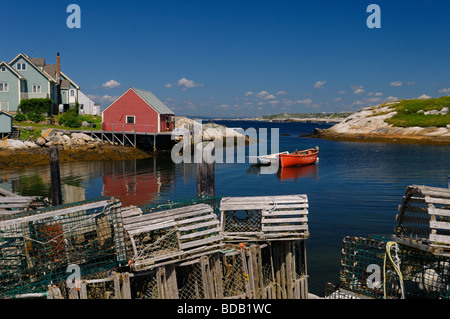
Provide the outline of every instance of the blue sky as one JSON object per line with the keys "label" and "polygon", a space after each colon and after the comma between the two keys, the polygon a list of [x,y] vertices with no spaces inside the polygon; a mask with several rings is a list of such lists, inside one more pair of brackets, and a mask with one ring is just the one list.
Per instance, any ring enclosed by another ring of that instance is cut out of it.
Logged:
{"label": "blue sky", "polygon": [[[450,94],[450,42],[448,36],[450,29],[450,2],[446,0],[420,1],[380,1],[376,0],[316,1],[218,0],[104,1],[6,1],[2,1],[1,29],[5,30],[0,48],[0,59],[8,62],[21,52],[33,57],[45,57],[48,63],[56,63],[56,53],[60,52],[63,72],[78,84],[83,92],[90,95],[104,107],[130,87],[150,90],[179,115],[222,117],[239,117],[290,112],[332,112],[349,111],[395,99],[437,97]],[[371,29],[366,26],[367,6],[373,3],[381,7],[381,29]],[[71,29],[66,26],[68,4],[77,3],[81,9],[81,29]]]}

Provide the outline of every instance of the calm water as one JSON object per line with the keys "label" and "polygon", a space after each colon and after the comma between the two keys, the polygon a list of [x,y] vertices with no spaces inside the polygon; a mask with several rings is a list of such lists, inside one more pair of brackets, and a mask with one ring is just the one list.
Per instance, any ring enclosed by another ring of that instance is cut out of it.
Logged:
{"label": "calm water", "polygon": [[[406,187],[411,184],[421,184],[447,188],[447,177],[450,173],[450,147],[426,145],[397,145],[393,144],[341,142],[304,138],[298,135],[312,132],[315,127],[326,128],[330,124],[304,123],[266,123],[237,121],[229,122],[217,122],[232,127],[253,128],[280,128],[280,151],[293,151],[316,146],[320,148],[318,165],[279,171],[275,174],[260,174],[259,170],[247,163],[225,164],[216,164],[216,194],[220,196],[239,196],[297,194],[307,194],[309,199],[309,228],[311,236],[307,241],[309,283],[311,292],[323,296],[326,282],[338,282],[342,239],[346,236],[366,236],[372,234],[392,234],[395,226],[395,215]],[[196,192],[196,173],[194,164],[174,164],[168,156],[163,158],[132,161],[61,163],[61,175],[63,183],[85,188],[87,199],[104,195],[120,197],[124,205],[141,205],[154,202],[194,196]],[[25,195],[42,195],[50,197],[50,174],[47,166],[16,170],[1,171],[0,187]]]}

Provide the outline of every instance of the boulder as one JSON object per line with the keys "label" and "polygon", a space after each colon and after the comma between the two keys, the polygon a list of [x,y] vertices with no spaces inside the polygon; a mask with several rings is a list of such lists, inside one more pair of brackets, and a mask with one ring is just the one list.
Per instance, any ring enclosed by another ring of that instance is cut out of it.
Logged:
{"label": "boulder", "polygon": [[30,141],[29,141],[24,141],[24,144],[29,148],[37,148],[40,146],[35,143]]}
{"label": "boulder", "polygon": [[44,146],[46,142],[45,138],[43,138],[42,136],[40,137],[37,139],[36,139],[35,143],[39,146]]}

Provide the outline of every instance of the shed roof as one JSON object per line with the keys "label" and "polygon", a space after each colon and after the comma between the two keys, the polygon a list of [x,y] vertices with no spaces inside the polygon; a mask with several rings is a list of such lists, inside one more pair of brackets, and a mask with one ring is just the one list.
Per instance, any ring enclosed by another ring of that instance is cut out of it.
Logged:
{"label": "shed roof", "polygon": [[175,113],[171,110],[162,102],[154,95],[149,91],[133,88],[131,88],[135,93],[139,95],[142,99],[152,107],[160,114],[169,114],[173,115]]}

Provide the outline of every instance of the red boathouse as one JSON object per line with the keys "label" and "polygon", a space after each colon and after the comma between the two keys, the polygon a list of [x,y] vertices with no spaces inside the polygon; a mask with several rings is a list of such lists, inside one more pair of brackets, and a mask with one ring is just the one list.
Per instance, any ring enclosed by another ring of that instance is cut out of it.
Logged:
{"label": "red boathouse", "polygon": [[104,131],[114,131],[119,132],[123,131],[130,132],[139,132],[156,133],[172,131],[174,128],[174,113],[162,102],[154,95],[151,92],[134,88],[130,88],[106,108],[102,113],[102,127]]}

